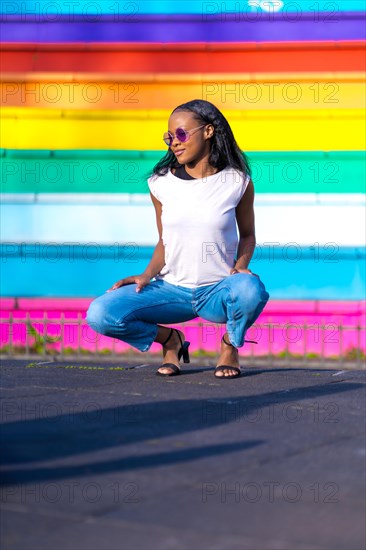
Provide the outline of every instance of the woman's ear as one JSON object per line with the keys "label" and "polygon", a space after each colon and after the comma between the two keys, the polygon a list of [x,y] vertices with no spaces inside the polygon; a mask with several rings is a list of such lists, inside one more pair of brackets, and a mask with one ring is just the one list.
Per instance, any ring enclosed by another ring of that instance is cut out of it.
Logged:
{"label": "woman's ear", "polygon": [[212,124],[208,124],[205,129],[205,137],[206,139],[210,139],[213,135],[215,130],[213,125]]}

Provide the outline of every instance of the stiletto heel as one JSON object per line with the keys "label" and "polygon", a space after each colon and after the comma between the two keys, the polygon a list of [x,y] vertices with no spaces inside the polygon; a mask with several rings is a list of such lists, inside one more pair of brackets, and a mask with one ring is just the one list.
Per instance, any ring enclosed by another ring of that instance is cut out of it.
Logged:
{"label": "stiletto heel", "polygon": [[[174,332],[176,332],[179,338],[181,346],[178,352],[178,361],[183,356],[184,363],[190,363],[189,351],[188,350],[190,342],[186,341],[183,343],[179,332],[175,329],[171,328],[170,333],[166,340],[163,342],[162,346],[164,347],[171,337]],[[173,372],[168,374],[162,373],[157,370],[156,375],[161,376],[174,376],[180,374],[180,370],[177,366],[172,363],[166,363],[162,364],[160,368],[165,367],[172,368]]]}
{"label": "stiletto heel", "polygon": [[189,351],[188,350],[190,343],[189,341],[185,341],[183,344],[181,337],[179,333],[176,329],[171,329],[176,332],[179,338],[181,345],[181,347],[178,353],[178,359],[180,359],[183,355],[183,362],[186,363],[190,363]]}
{"label": "stiletto heel", "polygon": [[178,354],[178,359],[180,359],[183,355],[183,362],[186,363],[190,363],[190,359],[189,352],[188,347],[189,349],[190,342],[186,341],[185,341],[180,350]]}

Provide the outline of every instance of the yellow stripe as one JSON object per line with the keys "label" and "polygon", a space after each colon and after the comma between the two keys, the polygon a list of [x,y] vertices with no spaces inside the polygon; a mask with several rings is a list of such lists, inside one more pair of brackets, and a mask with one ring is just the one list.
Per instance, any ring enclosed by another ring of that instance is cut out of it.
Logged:
{"label": "yellow stripe", "polygon": [[22,80],[14,75],[3,76],[0,92],[3,106],[56,109],[131,110],[145,110],[158,109],[164,106],[170,109],[193,98],[201,98],[212,102],[221,110],[257,110],[340,109],[363,108],[366,91],[365,80],[358,74],[351,77],[340,73],[323,73],[319,76],[308,74],[298,78],[291,74],[255,75],[222,75],[217,74],[195,75],[123,75],[111,80],[110,75],[75,75],[70,74],[50,75],[23,75]]}
{"label": "yellow stripe", "polygon": [[[115,111],[70,111],[38,109],[23,109],[3,108],[2,113],[2,127],[0,143],[1,148],[30,149],[112,149],[135,150],[163,150],[164,146],[161,136],[166,129],[170,112],[165,110]],[[364,150],[366,146],[365,141],[365,119],[363,110],[337,110],[263,111],[223,111],[231,126],[240,148],[247,151],[271,151],[348,150]]]}

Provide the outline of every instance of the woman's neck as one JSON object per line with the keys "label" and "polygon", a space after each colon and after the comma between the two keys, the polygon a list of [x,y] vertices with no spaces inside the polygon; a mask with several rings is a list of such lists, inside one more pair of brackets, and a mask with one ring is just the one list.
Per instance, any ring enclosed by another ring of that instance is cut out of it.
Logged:
{"label": "woman's neck", "polygon": [[193,163],[189,163],[185,165],[185,169],[187,173],[191,176],[196,179],[202,179],[206,177],[210,176],[218,172],[218,169],[210,165],[206,162],[199,161],[199,162],[195,164]]}

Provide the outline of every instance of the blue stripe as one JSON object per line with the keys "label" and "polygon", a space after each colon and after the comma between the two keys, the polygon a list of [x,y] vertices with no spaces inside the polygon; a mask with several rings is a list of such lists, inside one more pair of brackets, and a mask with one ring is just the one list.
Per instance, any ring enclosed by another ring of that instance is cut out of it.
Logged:
{"label": "blue stripe", "polygon": [[[132,13],[149,14],[195,14],[235,12],[242,13],[258,12],[269,9],[269,0],[254,0],[251,7],[248,0],[227,0],[223,2],[188,0],[181,2],[172,2],[172,0],[138,0],[124,1],[108,0],[98,1],[82,0],[71,2],[60,0],[55,1],[45,0],[3,0],[1,4],[1,14],[24,14],[35,13],[68,15],[77,14],[115,14],[128,15]],[[290,0],[272,0],[273,10],[289,12],[308,12],[313,13],[318,10],[325,13],[349,11],[365,11],[365,0],[337,0],[333,2],[325,0],[321,1],[307,0],[296,1]]]}
{"label": "blue stripe", "polygon": [[[1,296],[18,297],[95,297],[105,292],[116,281],[129,275],[141,273],[149,262],[153,251],[153,247],[138,247],[132,244],[116,246],[101,246],[96,244],[63,246],[54,244],[42,245],[29,244],[25,245],[5,244],[1,248],[2,275],[0,285]],[[255,253],[250,264],[250,269],[260,276],[272,299],[289,300],[364,300],[366,296],[366,248],[344,247],[334,251],[329,247],[304,247],[285,249],[281,247],[273,249],[261,247],[261,255]]]}

